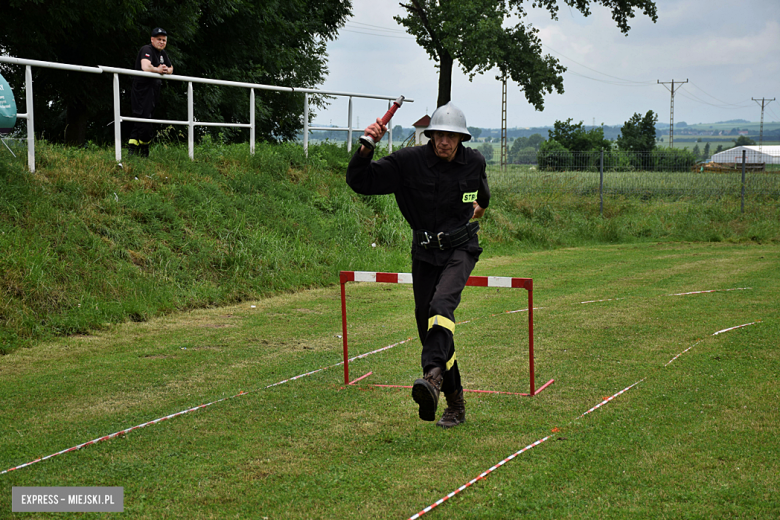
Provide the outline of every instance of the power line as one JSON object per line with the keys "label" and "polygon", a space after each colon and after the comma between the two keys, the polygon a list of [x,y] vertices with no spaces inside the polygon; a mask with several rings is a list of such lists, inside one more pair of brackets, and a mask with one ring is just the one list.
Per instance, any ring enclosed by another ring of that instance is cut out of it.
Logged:
{"label": "power line", "polygon": [[767,107],[769,110],[773,115],[773,117],[777,118],[780,122],[780,116],[771,108],[773,107]]}
{"label": "power line", "polygon": [[[738,106],[737,104],[729,103],[719,99],[714,96],[713,96],[702,89],[692,82],[690,82],[690,84],[702,92],[706,95],[725,105],[729,105]],[[745,105],[740,107],[740,108],[744,108],[748,105]],[[747,99],[745,102],[746,103]]]}
{"label": "power line", "polygon": [[652,84],[650,83],[646,84],[642,83],[623,83],[616,81],[612,81],[595,78],[577,73],[572,71],[567,71],[567,74],[569,74],[587,79],[601,83],[619,86],[634,87],[646,87]]}
{"label": "power line", "polygon": [[410,36],[405,37],[403,36],[398,36],[381,34],[370,32],[363,32],[358,30],[343,28],[342,31],[373,36],[400,39],[413,40],[414,38]]}
{"label": "power line", "polygon": [[[636,81],[618,77],[607,74],[587,66],[569,57],[554,49],[548,45],[542,43],[542,46],[547,48],[564,58],[580,66],[597,73],[622,82],[631,84],[636,84],[636,86],[645,85],[650,85],[653,83],[650,81]],[[586,76],[582,76],[590,79],[594,79]]]}
{"label": "power line", "polygon": [[373,29],[377,29],[389,32],[396,32],[406,34],[406,31],[401,29],[393,29],[385,27],[367,24],[360,22],[352,21],[348,21],[347,24],[362,26]]}
{"label": "power line", "polygon": [[722,109],[735,110],[739,110],[747,108],[750,105],[737,105],[731,106],[717,105],[703,100],[690,92],[683,92],[679,94],[685,98],[695,102],[718,108]]}

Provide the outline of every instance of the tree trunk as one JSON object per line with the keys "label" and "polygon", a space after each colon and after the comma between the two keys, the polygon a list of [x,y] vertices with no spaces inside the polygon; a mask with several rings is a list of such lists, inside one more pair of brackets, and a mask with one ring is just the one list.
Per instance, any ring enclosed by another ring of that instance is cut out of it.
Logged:
{"label": "tree trunk", "polygon": [[451,100],[452,74],[453,65],[454,61],[448,51],[445,50],[440,53],[438,93],[437,108],[446,104]]}
{"label": "tree trunk", "polygon": [[86,133],[88,118],[87,107],[82,103],[75,101],[67,105],[65,137],[65,142],[70,145],[74,145],[78,146],[83,145],[86,141]]}

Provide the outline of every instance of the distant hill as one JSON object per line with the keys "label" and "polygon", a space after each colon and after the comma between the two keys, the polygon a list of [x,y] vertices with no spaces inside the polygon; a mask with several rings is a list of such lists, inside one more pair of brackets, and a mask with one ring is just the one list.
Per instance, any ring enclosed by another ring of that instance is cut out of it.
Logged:
{"label": "distant hill", "polygon": [[[689,124],[684,121],[676,122],[674,132],[675,138],[696,138],[706,136],[729,140],[742,135],[747,135],[757,141],[759,136],[760,122],[752,122],[742,119],[735,119],[713,123],[707,123]],[[507,129],[507,136],[510,140],[520,137],[529,137],[535,134],[540,134],[544,139],[548,139],[549,133],[555,127],[551,125],[538,127],[515,127]],[[328,139],[336,141],[343,141],[346,137],[346,132],[335,132],[315,131],[310,136],[315,139]],[[765,122],[763,130],[764,138],[771,137],[776,140],[780,135],[780,122]],[[603,125],[605,139],[615,140],[621,133],[622,123],[618,125]],[[478,138],[482,139],[486,138],[501,139],[501,128],[483,128]],[[394,130],[393,142],[401,141],[414,134],[414,128],[403,128],[400,134]],[[656,123],[656,137],[668,139],[669,123]],[[587,129],[592,129],[593,125],[583,125]]]}

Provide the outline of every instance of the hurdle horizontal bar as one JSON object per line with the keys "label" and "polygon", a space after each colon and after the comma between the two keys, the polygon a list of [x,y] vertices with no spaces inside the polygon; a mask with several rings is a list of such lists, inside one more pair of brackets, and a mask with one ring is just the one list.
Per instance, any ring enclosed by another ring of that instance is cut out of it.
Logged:
{"label": "hurdle horizontal bar", "polygon": [[[343,284],[347,282],[364,282],[387,283],[413,284],[412,273],[395,273],[379,272],[357,271],[340,271],[340,282]],[[527,290],[533,290],[533,280],[529,278],[486,276],[470,276],[467,281],[466,286],[517,288],[523,288]]]}

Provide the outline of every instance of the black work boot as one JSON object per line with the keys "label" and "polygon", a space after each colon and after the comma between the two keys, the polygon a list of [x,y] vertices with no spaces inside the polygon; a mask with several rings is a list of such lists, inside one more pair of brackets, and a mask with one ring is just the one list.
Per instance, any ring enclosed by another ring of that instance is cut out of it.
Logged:
{"label": "black work boot", "polygon": [[143,144],[138,147],[138,154],[142,157],[149,157],[149,145],[147,144]]}
{"label": "black work boot", "polygon": [[446,401],[448,406],[445,410],[441,419],[437,422],[437,426],[444,428],[450,428],[456,426],[465,422],[465,400],[463,394],[463,390],[449,394],[445,394]]}
{"label": "black work boot", "polygon": [[129,144],[128,147],[128,155],[133,156],[131,155],[136,155],[138,151],[138,146],[134,144]]}
{"label": "black work boot", "polygon": [[412,391],[412,396],[414,400],[419,406],[419,418],[425,421],[434,421],[440,392],[443,379],[442,370],[438,367],[434,367],[426,372],[422,379],[415,380]]}

